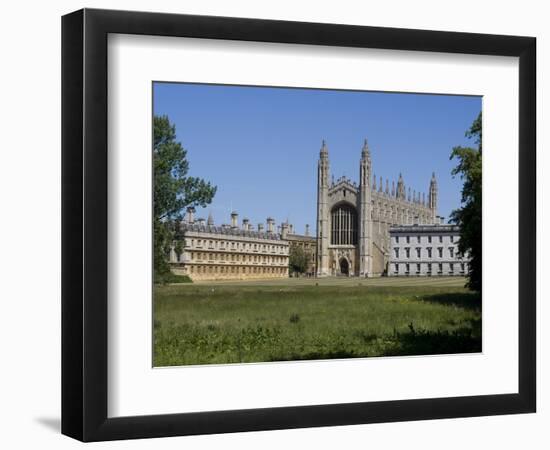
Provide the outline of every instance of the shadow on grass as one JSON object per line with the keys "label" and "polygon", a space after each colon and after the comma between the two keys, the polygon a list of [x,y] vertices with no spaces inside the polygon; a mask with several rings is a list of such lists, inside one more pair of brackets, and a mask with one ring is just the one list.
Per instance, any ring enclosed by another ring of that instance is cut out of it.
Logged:
{"label": "shadow on grass", "polygon": [[415,329],[412,322],[409,326],[409,330],[405,332],[395,332],[391,335],[380,337],[367,334],[363,337],[366,343],[374,343],[381,340],[383,342],[377,346],[376,350],[367,348],[363,351],[340,349],[329,351],[324,351],[304,353],[289,353],[272,355],[270,361],[318,360],[384,356],[407,356],[470,353],[478,353],[482,351],[481,332],[481,319],[471,319],[468,326],[463,327],[450,331]]}
{"label": "shadow on grass", "polygon": [[409,331],[402,333],[394,333],[395,346],[390,346],[385,352],[385,356],[422,355],[452,354],[454,353],[473,353],[482,351],[481,338],[481,319],[470,320],[471,327],[465,327],[450,331],[444,331],[416,330],[411,323],[409,326]]}
{"label": "shadow on grass", "polygon": [[467,292],[463,293],[449,293],[435,294],[420,296],[419,299],[426,302],[443,305],[458,307],[469,310],[481,311],[481,294],[476,292]]}
{"label": "shadow on grass", "polygon": [[336,351],[321,352],[299,353],[294,353],[279,355],[272,356],[269,360],[274,362],[287,361],[314,360],[339,359],[353,358],[364,357],[368,355],[359,354],[353,351],[343,350],[334,350]]}

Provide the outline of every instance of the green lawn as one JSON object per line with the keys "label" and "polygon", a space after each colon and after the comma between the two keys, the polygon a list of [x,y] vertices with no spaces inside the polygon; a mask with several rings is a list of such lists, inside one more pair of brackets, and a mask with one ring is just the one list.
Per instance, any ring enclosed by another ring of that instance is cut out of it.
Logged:
{"label": "green lawn", "polygon": [[154,294],[154,366],[212,364],[358,357],[481,352],[481,303],[479,295],[463,289],[464,279],[397,279],[385,278],[368,280],[349,279],[309,280],[302,279],[259,282],[226,282],[156,286]]}

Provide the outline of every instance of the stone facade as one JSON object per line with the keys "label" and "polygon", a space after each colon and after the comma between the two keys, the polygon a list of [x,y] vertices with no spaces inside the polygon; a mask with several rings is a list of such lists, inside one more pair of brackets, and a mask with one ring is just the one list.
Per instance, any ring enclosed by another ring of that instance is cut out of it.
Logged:
{"label": "stone facade", "polygon": [[194,280],[212,280],[284,278],[289,276],[289,250],[294,247],[301,247],[311,258],[305,275],[321,277],[341,275],[367,277],[409,275],[465,275],[468,271],[468,258],[458,254],[456,245],[459,235],[459,227],[440,224],[441,219],[437,214],[438,188],[434,173],[431,178],[427,195],[408,190],[400,173],[397,183],[377,179],[373,172],[369,148],[366,139],[361,152],[358,184],[345,177],[337,179],[331,178],[327,144],[323,140],[318,164],[317,209],[317,225],[316,236],[310,236],[308,224],[304,235],[296,233],[292,225],[285,221],[276,228],[274,219],[268,217],[265,230],[261,222],[255,231],[247,218],[239,225],[237,212],[232,212],[230,224],[215,227],[213,218],[194,220],[194,208],[188,208],[186,219],[176,230],[176,239],[170,251],[169,260],[173,273],[188,275]]}
{"label": "stone facade", "polygon": [[288,241],[281,239],[281,235],[274,230],[275,223],[272,218],[267,218],[267,228],[265,232],[262,224],[258,225],[258,230],[253,230],[247,219],[243,219],[242,225],[238,227],[238,217],[236,213],[231,214],[231,225],[214,226],[211,215],[207,222],[200,219],[195,221],[193,217],[194,209],[189,207],[186,220],[177,227],[176,234],[176,240],[171,247],[169,258],[171,269],[175,274],[188,275],[193,281],[204,280],[257,279],[284,278],[288,276],[288,263],[289,245]]}
{"label": "stone facade", "polygon": [[345,177],[330,181],[330,169],[327,144],[323,141],[318,162],[317,219],[317,253],[316,272],[318,277],[342,275],[368,277],[379,276],[387,273],[390,256],[390,227],[394,225],[421,224],[434,224],[437,220],[437,200],[438,190],[435,174],[432,174],[427,195],[406,188],[401,173],[396,184],[392,181],[391,190],[388,179],[384,185],[381,177],[378,185],[372,170],[370,151],[366,139],[362,149],[359,167],[359,184],[354,182]]}
{"label": "stone facade", "polygon": [[461,255],[458,251],[458,242],[460,238],[459,226],[451,225],[434,224],[434,225],[412,225],[390,227],[391,252],[388,276],[465,276],[468,272],[468,255]]}

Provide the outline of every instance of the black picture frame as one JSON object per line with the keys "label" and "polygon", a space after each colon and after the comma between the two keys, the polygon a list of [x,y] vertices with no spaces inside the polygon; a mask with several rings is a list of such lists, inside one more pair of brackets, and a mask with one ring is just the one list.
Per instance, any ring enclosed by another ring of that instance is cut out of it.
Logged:
{"label": "black picture frame", "polygon": [[[536,38],[528,37],[447,32],[235,18],[84,9],[62,17],[62,433],[83,441],[92,441],[342,425],[536,412],[536,405],[536,46]],[[519,57],[519,284],[518,297],[519,319],[519,393],[506,394],[269,408],[107,418],[108,385],[107,374],[107,232],[107,36],[111,33],[319,45]]]}

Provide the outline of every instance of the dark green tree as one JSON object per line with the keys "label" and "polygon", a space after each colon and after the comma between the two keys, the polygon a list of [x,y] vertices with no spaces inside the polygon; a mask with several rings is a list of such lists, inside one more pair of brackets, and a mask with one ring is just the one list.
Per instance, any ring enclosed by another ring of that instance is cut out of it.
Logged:
{"label": "dark green tree", "polygon": [[155,276],[161,276],[169,272],[167,258],[171,243],[175,235],[174,224],[180,221],[187,206],[199,206],[204,207],[211,202],[216,192],[216,187],[201,178],[188,176],[189,166],[187,159],[187,152],[180,143],[176,141],[176,132],[175,127],[166,116],[154,116],[153,154],[154,198],[153,212],[154,244],[154,266]]}
{"label": "dark green tree", "polygon": [[452,176],[460,176],[464,182],[462,190],[461,207],[451,212],[450,221],[460,226],[460,240],[458,249],[461,254],[470,254],[470,259],[467,287],[476,291],[481,291],[482,281],[482,229],[481,225],[482,217],[482,116],[481,111],[466,133],[467,137],[473,139],[477,148],[457,146],[453,148],[450,158],[458,160],[458,164],[452,171]]}
{"label": "dark green tree", "polygon": [[292,273],[297,273],[302,274],[306,272],[310,261],[310,255],[306,253],[302,247],[298,246],[291,246],[289,253],[289,271]]}

